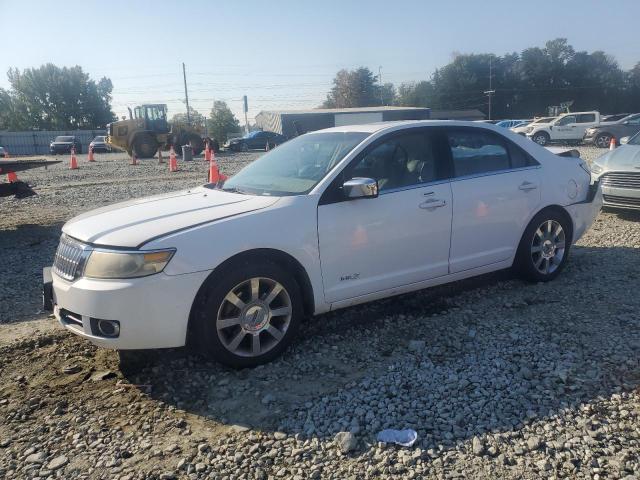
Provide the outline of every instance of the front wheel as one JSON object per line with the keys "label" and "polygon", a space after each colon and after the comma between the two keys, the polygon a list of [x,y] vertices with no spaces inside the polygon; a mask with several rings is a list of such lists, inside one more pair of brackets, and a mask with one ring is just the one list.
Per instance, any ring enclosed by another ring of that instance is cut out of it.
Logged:
{"label": "front wheel", "polygon": [[611,135],[604,133],[598,135],[595,140],[595,145],[600,148],[609,148],[610,146],[611,139]]}
{"label": "front wheel", "polygon": [[205,287],[204,298],[195,315],[195,330],[202,352],[223,364],[236,368],[243,368],[256,366],[270,361],[279,356],[294,338],[303,314],[301,293],[297,283],[291,274],[277,265],[267,261],[247,262],[232,266],[219,274]]}
{"label": "front wheel", "polygon": [[137,136],[135,140],[133,146],[133,152],[139,159],[153,158],[158,148],[158,144],[155,138],[146,134]]}
{"label": "front wheel", "polygon": [[538,133],[537,133],[532,136],[532,140],[536,143],[542,146],[544,146],[549,142],[550,138],[548,134],[544,132],[540,132]]}
{"label": "front wheel", "polygon": [[549,281],[555,278],[565,266],[568,256],[571,243],[571,234],[570,226],[565,216],[552,209],[548,209],[537,214],[532,220],[526,229],[520,242],[517,252],[515,266],[521,275],[526,279],[537,282],[544,281]]}

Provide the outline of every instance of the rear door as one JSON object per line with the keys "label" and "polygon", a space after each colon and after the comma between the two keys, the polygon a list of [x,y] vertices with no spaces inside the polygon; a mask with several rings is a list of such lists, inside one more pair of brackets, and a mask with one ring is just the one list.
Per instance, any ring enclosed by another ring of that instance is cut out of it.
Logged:
{"label": "rear door", "polygon": [[525,152],[503,136],[488,130],[470,127],[448,129],[447,133],[454,170],[454,177],[451,182],[453,201],[450,265],[450,274],[497,263],[513,257],[526,224],[540,205],[540,171],[537,162]]}
{"label": "rear door", "polygon": [[590,127],[598,125],[597,119],[595,113],[586,113],[582,114],[576,114],[576,122],[575,135],[573,139],[579,140],[583,138],[586,131]]}

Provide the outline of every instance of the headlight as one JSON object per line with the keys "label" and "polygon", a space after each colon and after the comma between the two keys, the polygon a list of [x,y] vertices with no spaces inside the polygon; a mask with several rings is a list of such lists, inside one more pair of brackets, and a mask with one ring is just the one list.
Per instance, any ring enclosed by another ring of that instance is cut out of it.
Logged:
{"label": "headlight", "polygon": [[534,127],[527,127],[526,129],[526,133],[531,133],[534,129]]}
{"label": "headlight", "polygon": [[601,166],[594,162],[594,163],[591,164],[590,169],[593,174],[597,175],[603,172],[604,168]]}
{"label": "headlight", "polygon": [[93,278],[112,279],[119,279],[141,277],[155,274],[161,272],[165,267],[175,252],[175,250],[167,250],[147,252],[122,252],[94,250],[90,255],[86,263],[84,270],[84,276]]}

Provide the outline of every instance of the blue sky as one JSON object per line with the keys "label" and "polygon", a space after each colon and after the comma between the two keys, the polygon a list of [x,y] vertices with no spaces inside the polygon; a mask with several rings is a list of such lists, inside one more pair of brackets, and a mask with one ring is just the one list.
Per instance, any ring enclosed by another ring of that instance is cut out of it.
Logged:
{"label": "blue sky", "polygon": [[592,0],[541,1],[536,2],[451,0],[447,1],[406,0],[384,1],[317,0],[313,1],[182,1],[0,0],[1,47],[0,52],[0,87],[9,87],[5,73],[9,67],[26,68],[49,62],[59,65],[81,65],[92,77],[109,76],[114,84],[114,111],[121,116],[128,106],[146,102],[168,102],[170,114],[184,111],[181,62],[186,63],[191,105],[207,115],[214,99],[225,100],[243,123],[241,97],[248,94],[250,120],[261,110],[317,107],[324,99],[337,69],[366,66],[376,72],[381,65],[383,81],[398,83],[428,78],[436,68],[449,62],[454,52],[502,54],[542,45],[546,40],[566,36],[576,50],[602,50],[613,55],[625,70],[640,60],[640,42],[637,38],[640,0],[621,0],[609,3]]}

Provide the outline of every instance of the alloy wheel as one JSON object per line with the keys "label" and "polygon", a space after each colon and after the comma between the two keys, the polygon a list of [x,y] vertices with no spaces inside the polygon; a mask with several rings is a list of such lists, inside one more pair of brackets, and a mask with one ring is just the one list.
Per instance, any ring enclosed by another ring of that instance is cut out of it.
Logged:
{"label": "alloy wheel", "polygon": [[534,266],[538,272],[547,275],[553,273],[561,264],[565,254],[565,247],[566,235],[560,223],[554,220],[546,220],[535,231],[531,246],[531,257]]}
{"label": "alloy wheel", "polygon": [[265,354],[280,342],[289,328],[293,311],[291,299],[289,294],[282,284],[272,279],[263,277],[254,277],[237,285],[228,292],[219,308],[216,319],[216,327],[219,338],[226,349],[235,355],[246,357],[255,357]]}
{"label": "alloy wheel", "polygon": [[608,148],[610,145],[611,137],[607,135],[601,135],[596,138],[596,145],[601,148]]}

